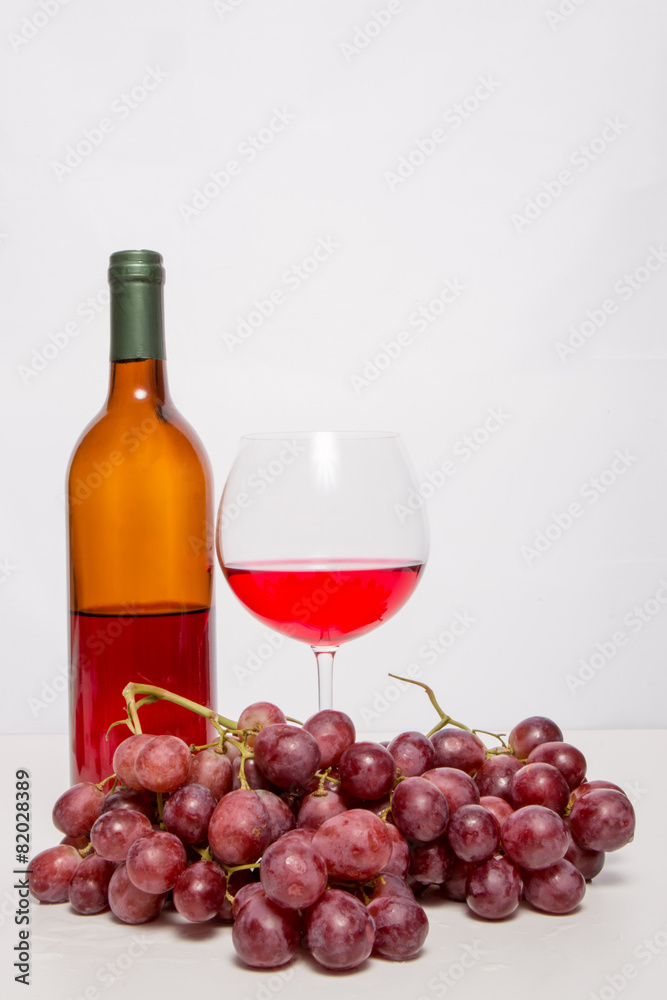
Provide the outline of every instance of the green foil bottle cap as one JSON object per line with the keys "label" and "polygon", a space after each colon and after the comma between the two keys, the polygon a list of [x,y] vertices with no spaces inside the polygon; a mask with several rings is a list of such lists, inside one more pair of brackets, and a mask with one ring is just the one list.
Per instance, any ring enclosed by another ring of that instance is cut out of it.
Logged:
{"label": "green foil bottle cap", "polygon": [[114,252],[110,258],[108,275],[110,283],[117,281],[129,281],[133,280],[164,283],[165,277],[162,255],[156,251],[148,250],[125,250]]}
{"label": "green foil bottle cap", "polygon": [[111,347],[110,358],[111,362],[134,361],[152,359],[165,360],[162,287],[166,278],[160,253],[150,250],[124,250],[113,253],[110,258],[108,276],[111,294]]}

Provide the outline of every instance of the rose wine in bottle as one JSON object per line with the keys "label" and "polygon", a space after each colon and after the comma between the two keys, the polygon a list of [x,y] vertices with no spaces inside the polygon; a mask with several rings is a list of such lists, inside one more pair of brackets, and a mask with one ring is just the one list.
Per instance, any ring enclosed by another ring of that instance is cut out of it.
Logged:
{"label": "rose wine in bottle", "polygon": [[[126,726],[107,727],[125,717],[124,686],[131,681],[161,686],[212,708],[215,701],[212,600],[213,574],[212,524],[213,520],[213,484],[209,461],[199,438],[173,405],[167,386],[163,322],[163,271],[161,255],[149,250],[115,252],[110,258],[111,322],[110,384],[107,402],[76,443],[67,475],[69,560],[71,781],[100,781],[113,773],[112,758],[118,743],[130,734]],[[140,708],[142,730],[148,733],[170,732],[197,746],[207,741],[207,720],[179,706],[161,701]]]}

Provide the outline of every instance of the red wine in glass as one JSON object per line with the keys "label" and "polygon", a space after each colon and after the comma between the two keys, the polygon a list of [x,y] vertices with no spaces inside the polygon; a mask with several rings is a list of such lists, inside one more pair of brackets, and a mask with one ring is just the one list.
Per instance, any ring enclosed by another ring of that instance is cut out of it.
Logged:
{"label": "red wine in glass", "polygon": [[412,561],[397,565],[389,559],[370,562],[349,559],[327,567],[314,560],[297,560],[278,563],[225,565],[225,575],[234,594],[259,619],[280,632],[314,645],[334,645],[365,634],[392,616],[409,599],[416,586],[424,563]]}
{"label": "red wine in glass", "polygon": [[428,545],[424,510],[406,506],[417,485],[398,434],[390,432],[301,432],[286,434],[271,433],[245,435],[220,500],[217,527],[218,558],[233,592],[251,613],[274,629],[311,645],[317,658],[320,709],[332,707],[332,673],[334,656],[339,644],[367,633],[393,616],[413,593],[426,561]]}

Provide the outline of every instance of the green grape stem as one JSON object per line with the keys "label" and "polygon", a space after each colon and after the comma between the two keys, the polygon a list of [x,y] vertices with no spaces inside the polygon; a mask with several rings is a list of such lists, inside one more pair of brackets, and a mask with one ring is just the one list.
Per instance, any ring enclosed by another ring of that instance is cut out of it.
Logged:
{"label": "green grape stem", "polygon": [[238,723],[218,714],[214,710],[162,688],[156,686],[131,682],[123,690],[131,723],[135,728],[136,733],[142,733],[137,710],[136,695],[149,696],[143,702],[159,700],[166,700],[205,717],[209,720],[221,736],[225,729],[237,731]]}
{"label": "green grape stem", "polygon": [[429,737],[447,725],[451,725],[470,732],[474,731],[466,725],[454,719],[446,713],[439,705],[432,689],[424,683],[413,679],[401,677],[395,674],[389,673],[389,677],[419,686],[425,690],[433,706],[440,717],[440,722],[433,727],[426,735]]}
{"label": "green grape stem", "polygon": [[190,845],[194,851],[196,851],[199,855],[201,860],[213,861],[213,857],[209,847],[199,847],[194,845]]}
{"label": "green grape stem", "polygon": [[444,727],[450,725],[471,732],[475,735],[483,734],[498,740],[501,746],[494,748],[486,748],[487,757],[503,754],[512,754],[512,749],[508,746],[504,735],[479,729],[473,729],[454,719],[445,712],[439,704],[432,689],[426,684],[417,680],[403,677],[390,673],[390,677],[419,686],[425,690],[433,706],[440,717],[440,721],[425,735],[429,738]]}
{"label": "green grape stem", "polygon": [[[224,865],[222,866],[226,872],[229,877],[232,874],[237,871],[244,870],[254,870],[260,867],[260,861],[252,863],[248,863],[235,866],[228,866]],[[233,896],[232,899],[233,902]]]}
{"label": "green grape stem", "polygon": [[240,752],[241,756],[239,768],[239,779],[241,786],[244,790],[250,790],[250,786],[245,775],[245,761],[249,758],[254,758],[254,754],[247,744],[247,740],[250,733],[256,733],[256,729],[242,730],[242,741],[230,737],[229,733],[224,734],[224,740],[235,746]]}

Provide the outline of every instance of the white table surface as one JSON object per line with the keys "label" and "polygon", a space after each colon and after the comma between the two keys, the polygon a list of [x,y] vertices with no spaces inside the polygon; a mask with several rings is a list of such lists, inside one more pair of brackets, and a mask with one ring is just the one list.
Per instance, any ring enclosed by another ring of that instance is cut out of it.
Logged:
{"label": "white table surface", "polygon": [[610,855],[577,911],[561,917],[540,914],[523,903],[513,918],[495,923],[475,918],[464,904],[435,899],[426,905],[431,929],[422,953],[413,961],[397,963],[372,958],[354,973],[328,973],[302,953],[284,969],[267,972],[248,970],[235,958],[229,924],[191,925],[171,909],[153,923],[134,927],[121,924],[108,913],[86,918],[75,914],[67,904],[48,906],[31,901],[31,986],[14,983],[13,947],[18,941],[14,915],[18,898],[12,871],[15,866],[14,785],[17,767],[31,771],[33,854],[60,841],[50,821],[53,802],[68,785],[67,742],[65,736],[0,736],[0,827],[3,864],[0,870],[0,997],[58,1000],[117,998],[173,998],[228,997],[237,1000],[327,1000],[344,993],[346,1000],[367,1000],[368,996],[399,997],[409,1000],[598,1000],[624,999],[661,1000],[667,980],[667,803],[666,788],[667,730],[646,731],[585,731],[566,733],[565,738],[581,748],[589,761],[588,777],[610,779],[625,788],[636,807],[638,824],[634,843]]}

